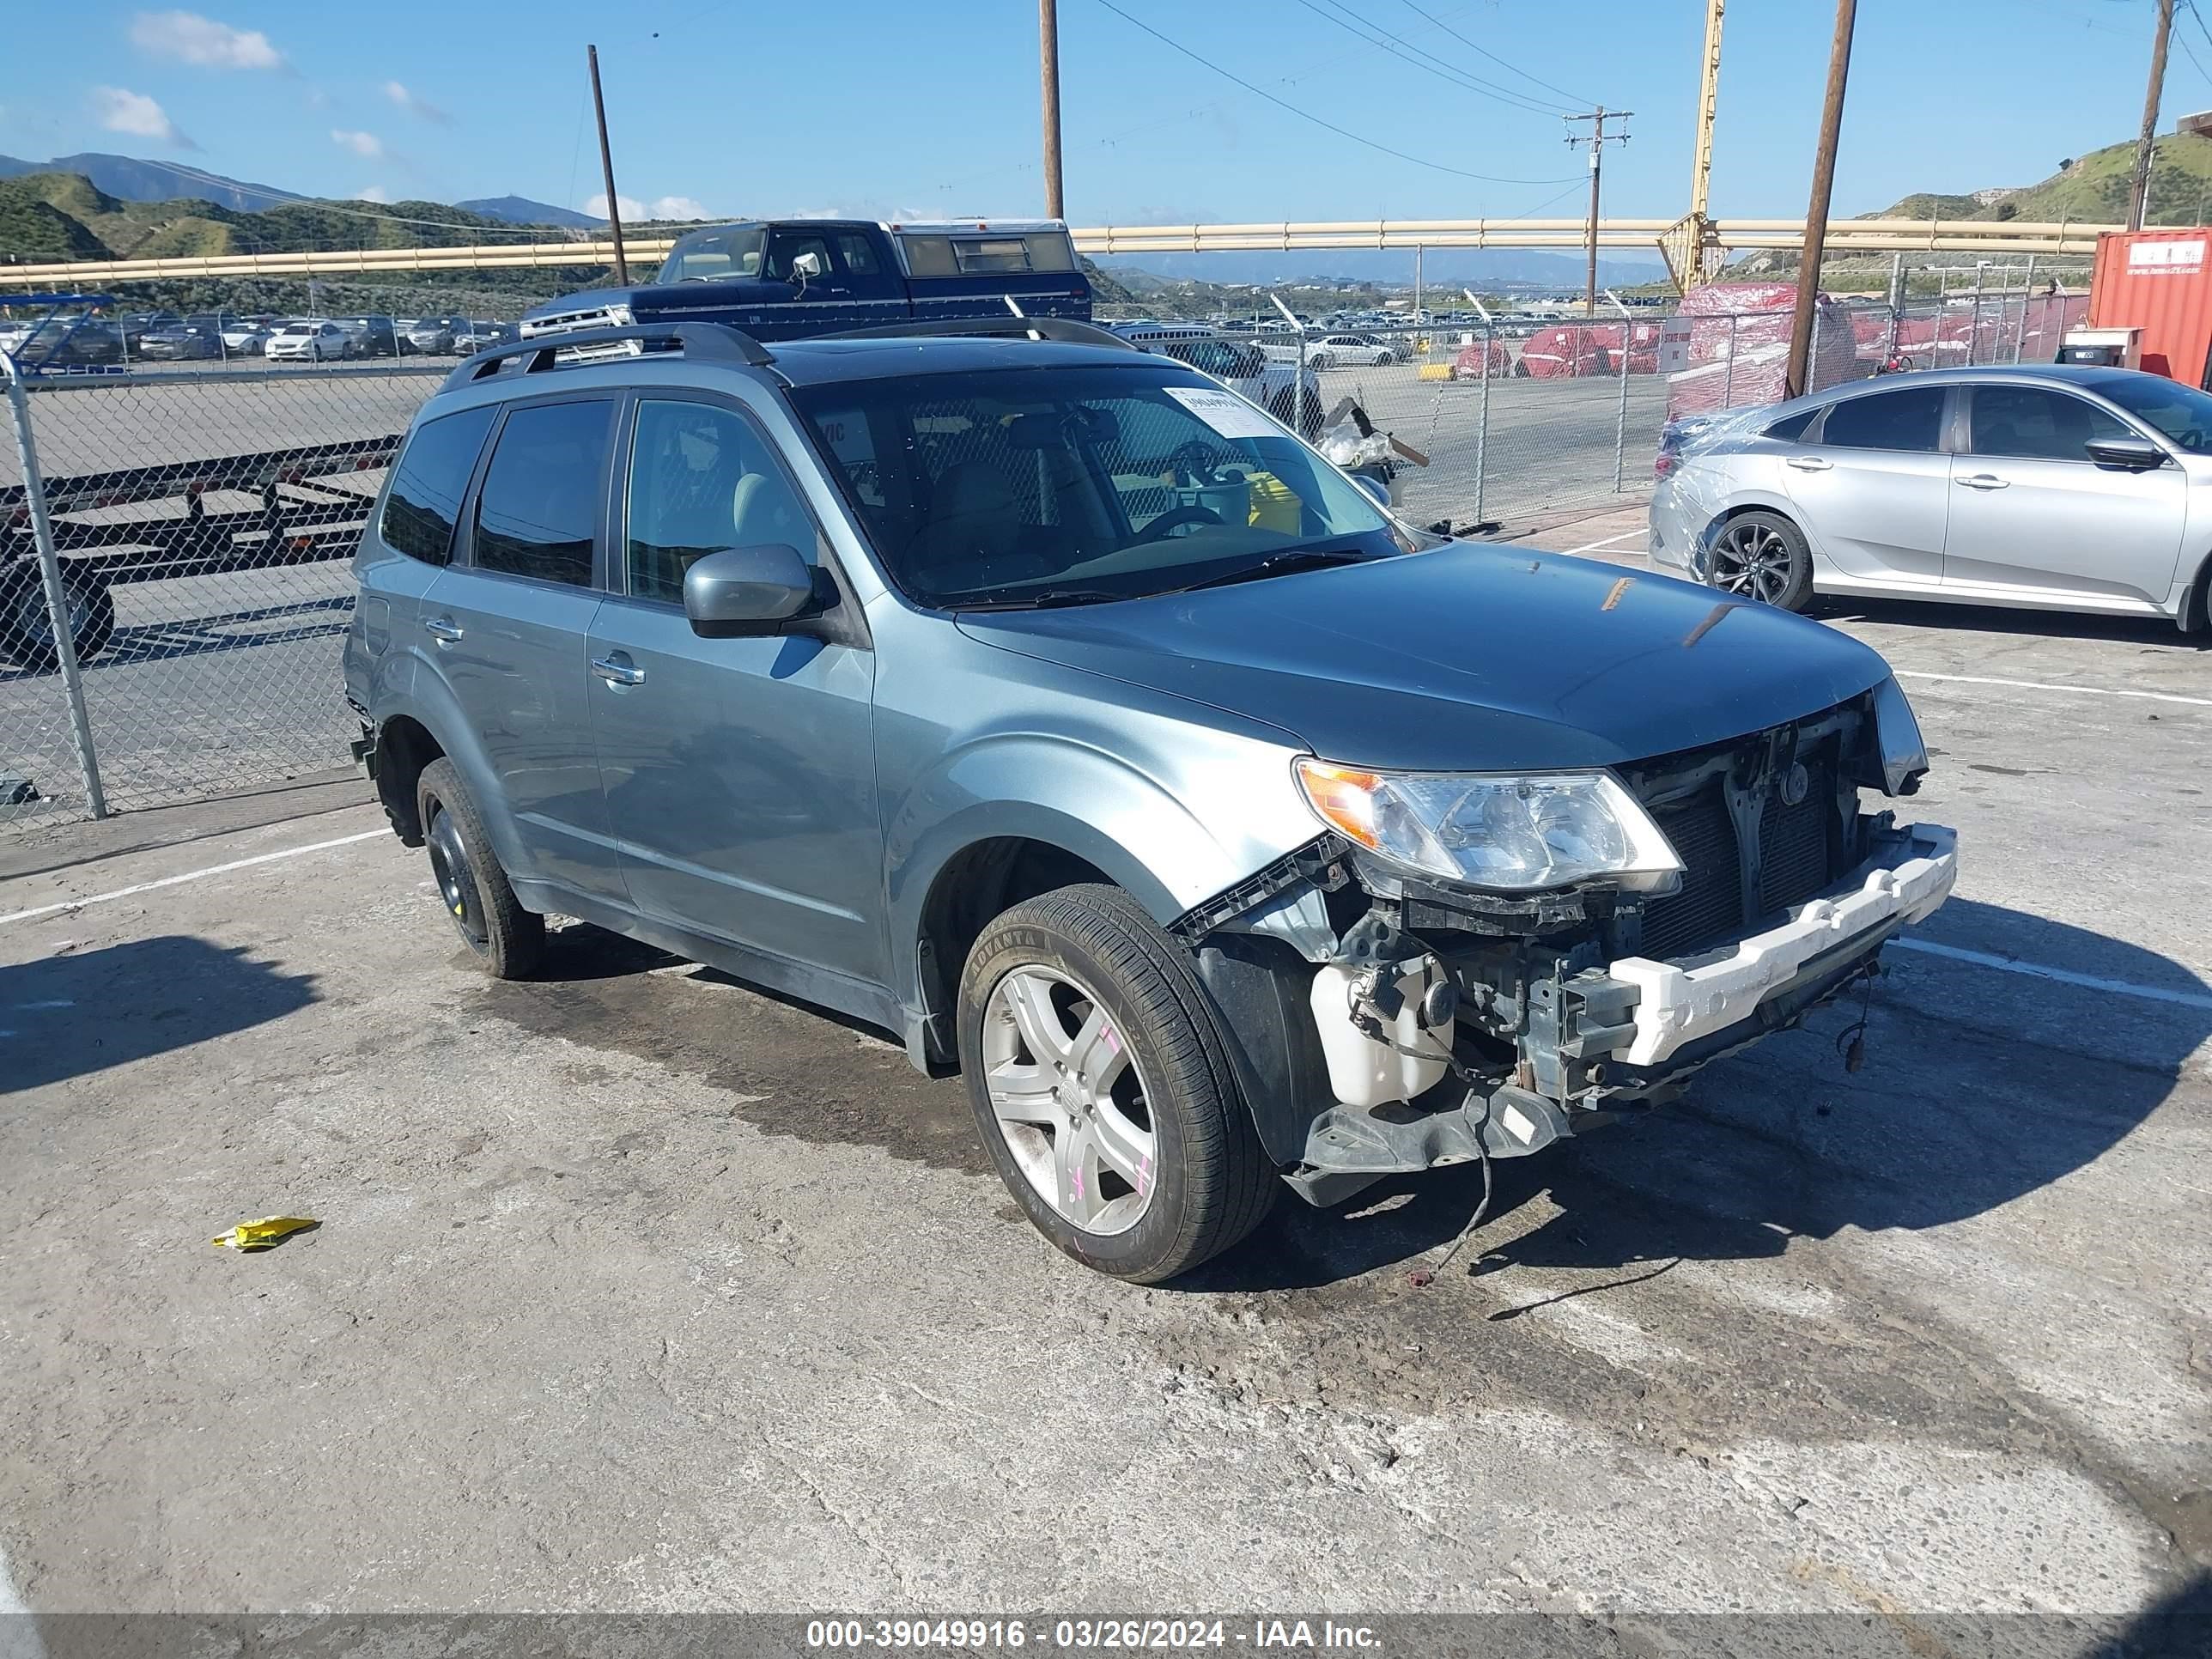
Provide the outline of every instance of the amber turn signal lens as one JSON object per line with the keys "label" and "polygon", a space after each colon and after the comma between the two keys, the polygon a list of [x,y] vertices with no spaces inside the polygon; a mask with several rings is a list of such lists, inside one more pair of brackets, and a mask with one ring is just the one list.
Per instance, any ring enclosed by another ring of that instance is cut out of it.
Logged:
{"label": "amber turn signal lens", "polygon": [[1295,762],[1296,775],[1310,805],[1327,823],[1358,843],[1374,850],[1381,843],[1375,824],[1375,790],[1381,780],[1376,773],[1304,757]]}

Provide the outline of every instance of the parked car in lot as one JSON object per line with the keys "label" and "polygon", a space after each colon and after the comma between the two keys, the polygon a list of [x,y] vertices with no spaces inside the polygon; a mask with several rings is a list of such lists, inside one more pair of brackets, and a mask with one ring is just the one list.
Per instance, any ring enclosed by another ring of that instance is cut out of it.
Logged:
{"label": "parked car in lot", "polygon": [[319,362],[343,359],[352,355],[349,337],[337,325],[325,320],[287,322],[268,338],[264,349],[270,361],[304,361]]}
{"label": "parked car in lot", "polygon": [[27,367],[37,368],[80,368],[117,364],[124,361],[125,349],[120,328],[106,319],[90,316],[35,316],[0,322],[0,348]]}
{"label": "parked car in lot", "polygon": [[449,354],[454,350],[457,334],[467,329],[466,319],[425,318],[402,325],[397,332],[402,349],[431,355]]}
{"label": "parked car in lot", "polygon": [[453,349],[457,355],[466,356],[495,346],[513,343],[520,337],[520,329],[514,324],[484,320],[470,321],[454,334]]}
{"label": "parked car in lot", "polygon": [[[1886,938],[1940,904],[1954,879],[1952,833],[1892,818],[1929,763],[1906,699],[1875,652],[1832,629],[1662,577],[1623,583],[1616,566],[1416,535],[1279,423],[1199,373],[1075,322],[1006,319],[775,345],[710,325],[613,329],[523,343],[460,366],[416,417],[361,549],[343,676],[380,797],[403,840],[421,845],[459,937],[498,975],[532,971],[550,911],[597,923],[900,1035],[916,1066],[962,1072],[983,1143],[1017,1202],[1055,1245],[1103,1272],[1151,1282],[1191,1268],[1251,1231],[1281,1185],[1328,1204],[1389,1174],[1527,1153],[1673,1094],[1688,1074],[1866,978]],[[1290,497],[1286,518],[1245,510],[1260,477]],[[572,348],[635,343],[638,355],[580,359]]]}
{"label": "parked car in lot", "polygon": [[137,347],[139,356],[149,360],[198,360],[218,359],[225,356],[219,320],[212,316],[196,316],[143,335]]}
{"label": "parked car in lot", "polygon": [[1822,592],[2168,617],[2191,631],[2207,628],[2212,558],[2212,396],[2161,377],[2130,370],[2043,365],[1936,371],[1850,384],[1779,405],[1671,425],[1663,439],[1650,519],[1651,558],[1730,592],[1795,610]]}
{"label": "parked car in lot", "polygon": [[384,316],[343,318],[333,319],[345,337],[348,348],[345,356],[358,358],[391,358],[399,356],[398,338],[392,318]]}
{"label": "parked car in lot", "polygon": [[233,356],[264,355],[267,343],[276,323],[272,318],[227,319],[221,330],[221,338],[227,354]]}
{"label": "parked car in lot", "polygon": [[1333,333],[1306,343],[1304,357],[1308,367],[1321,370],[1337,367],[1386,365],[1398,361],[1398,351],[1388,343],[1371,336],[1360,334]]}

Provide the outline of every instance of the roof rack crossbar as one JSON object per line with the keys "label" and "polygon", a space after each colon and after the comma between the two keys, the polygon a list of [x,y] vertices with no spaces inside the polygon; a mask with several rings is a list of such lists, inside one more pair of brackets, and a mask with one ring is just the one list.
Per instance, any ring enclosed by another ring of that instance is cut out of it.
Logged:
{"label": "roof rack crossbar", "polygon": [[774,360],[766,349],[749,334],[726,325],[710,322],[599,327],[545,335],[488,349],[466,359],[451,373],[441,390],[451,390],[496,374],[507,360],[528,358],[520,372],[532,374],[555,368],[556,352],[631,342],[681,350],[687,358],[702,361],[737,362],[756,368],[770,366]]}
{"label": "roof rack crossbar", "polygon": [[1131,343],[1095,325],[1070,319],[1006,315],[933,320],[915,319],[890,325],[841,331],[817,337],[830,339],[967,337],[1022,337],[1137,350]]}

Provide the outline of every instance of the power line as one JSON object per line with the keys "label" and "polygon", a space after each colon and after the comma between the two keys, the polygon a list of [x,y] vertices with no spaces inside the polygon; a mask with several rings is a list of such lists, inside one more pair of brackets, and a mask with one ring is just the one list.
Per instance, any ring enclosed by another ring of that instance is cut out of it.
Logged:
{"label": "power line", "polygon": [[1559,95],[1574,106],[1586,106],[1591,102],[1528,73],[1509,61],[1490,52],[1409,0],[1402,0],[1408,8],[1435,27],[1486,58],[1538,86]]}
{"label": "power line", "polygon": [[1568,182],[1559,179],[1534,179],[1503,178],[1477,173],[1429,161],[1380,143],[1314,115],[1247,81],[1149,26],[1108,0],[1096,0],[1098,4],[1170,49],[1295,116],[1364,147],[1419,167],[1476,181],[1510,185],[1550,185]]}
{"label": "power line", "polygon": [[1537,103],[1522,94],[1468,75],[1453,66],[1429,61],[1419,47],[1362,19],[1348,21],[1353,15],[1336,15],[1345,9],[1334,6],[1326,11],[1313,0],[1297,0],[1302,7],[1370,44],[1409,54],[1413,65],[1451,84],[1536,114],[1564,113],[1563,106]]}

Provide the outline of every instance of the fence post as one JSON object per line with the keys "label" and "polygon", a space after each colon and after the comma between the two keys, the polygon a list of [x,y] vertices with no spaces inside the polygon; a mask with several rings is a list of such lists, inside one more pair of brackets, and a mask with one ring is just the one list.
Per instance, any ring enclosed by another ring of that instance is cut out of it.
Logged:
{"label": "fence post", "polygon": [[1727,364],[1722,406],[1724,410],[1733,408],[1733,384],[1736,357],[1737,335],[1740,313],[1730,313],[1729,316],[1729,335],[1728,344]]}
{"label": "fence post", "polygon": [[1628,383],[1629,364],[1632,351],[1633,320],[1624,309],[1621,324],[1623,339],[1620,355],[1620,392],[1617,416],[1613,489],[1616,495],[1623,490],[1625,477],[1625,443],[1628,410]]}
{"label": "fence post", "polygon": [[1474,520],[1478,526],[1487,522],[1484,508],[1486,471],[1486,442],[1490,406],[1491,358],[1493,348],[1494,329],[1486,324],[1483,331],[1480,404],[1478,420]]}
{"label": "fence post", "polygon": [[59,672],[70,712],[82,777],[91,816],[97,820],[108,816],[83,694],[70,617],[35,450],[29,403],[18,366],[9,354],[0,350],[0,375],[4,375],[14,421],[27,505]]}

